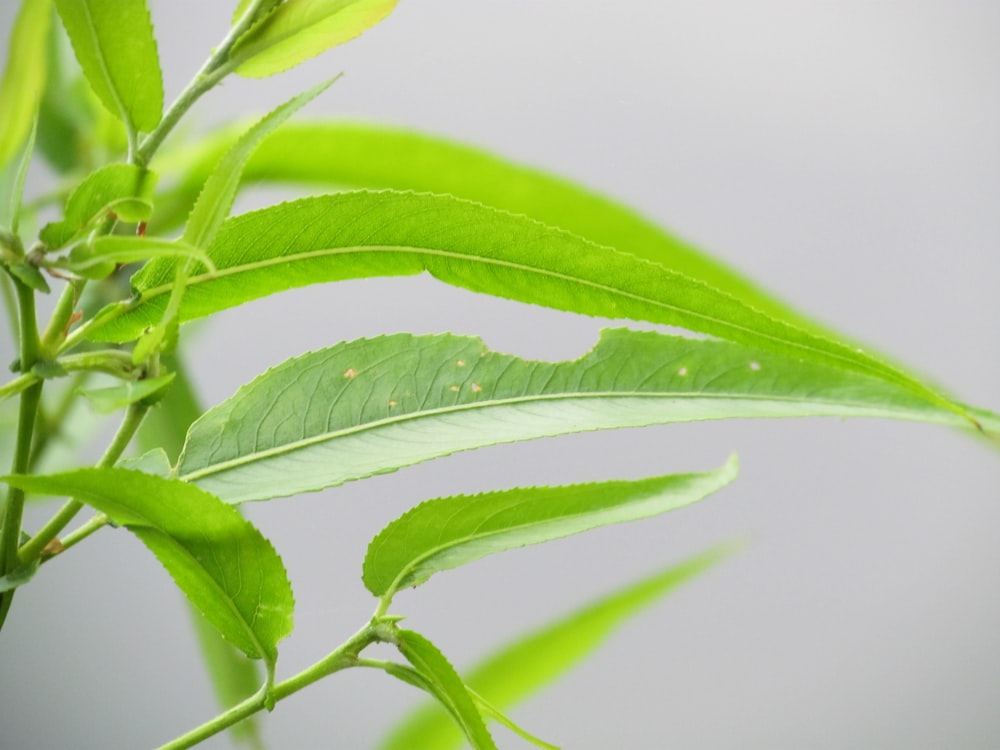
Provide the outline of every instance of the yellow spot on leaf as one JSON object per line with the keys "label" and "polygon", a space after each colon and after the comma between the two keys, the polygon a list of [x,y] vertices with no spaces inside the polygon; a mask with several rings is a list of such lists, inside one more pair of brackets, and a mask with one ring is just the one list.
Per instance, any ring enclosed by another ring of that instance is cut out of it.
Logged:
{"label": "yellow spot on leaf", "polygon": [[352,379],[356,377],[358,373],[354,368],[349,368],[343,372],[343,377],[350,379]]}
{"label": "yellow spot on leaf", "polygon": [[478,384],[473,382],[470,386],[470,388],[473,392],[477,393],[482,391],[482,387]]}

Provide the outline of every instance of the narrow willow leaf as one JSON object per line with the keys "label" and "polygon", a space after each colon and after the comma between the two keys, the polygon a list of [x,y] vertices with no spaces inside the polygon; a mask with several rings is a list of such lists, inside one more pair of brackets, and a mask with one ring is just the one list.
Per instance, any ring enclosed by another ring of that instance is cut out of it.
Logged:
{"label": "narrow willow leaf", "polygon": [[[629,254],[651,260],[728,293],[774,317],[820,330],[810,321],[723,264],[669,233],[624,205],[571,182],[530,167],[514,163],[480,149],[422,133],[364,123],[323,122],[293,123],[284,125],[264,141],[248,164],[242,178],[248,183],[287,183],[349,188],[388,189],[448,194],[527,216]],[[216,161],[236,138],[236,130],[228,128],[198,146],[174,164],[179,182],[161,198],[157,219],[169,225],[179,222],[192,206],[200,186]]]}
{"label": "narrow willow leaf", "polygon": [[30,132],[27,140],[18,153],[6,166],[0,168],[0,227],[9,229],[11,233],[15,234],[19,231],[21,209],[28,170],[34,153],[36,138],[37,128],[33,128]]}
{"label": "narrow willow leaf", "polygon": [[[498,709],[506,710],[523,701],[586,659],[621,626],[685,582],[705,571],[728,555],[733,548],[729,546],[716,548],[680,564],[675,565],[623,590],[598,600],[562,619],[501,648],[469,673],[468,684],[471,689],[484,696]],[[452,750],[461,746],[462,736],[436,705],[427,705],[404,718],[391,732],[380,746],[381,750],[407,750],[418,747],[424,750]]]}
{"label": "narrow willow leaf", "polygon": [[[604,247],[524,217],[447,196],[389,192],[374,193],[362,191],[295,201],[238,217],[226,223],[208,251],[219,271],[189,275],[180,320],[197,318],[268,294],[316,282],[379,276],[403,276],[426,272],[446,283],[478,292],[582,314],[671,325],[873,375],[904,386],[943,406],[951,402],[902,372],[862,352],[769,317],[729,295],[649,261]],[[132,310],[93,334],[97,339],[130,340],[160,319],[173,285],[174,266],[166,262],[149,264],[132,281],[141,298]]]}
{"label": "narrow willow leaf", "polygon": [[72,496],[104,513],[116,524],[127,527],[154,553],[192,603],[230,641],[250,657],[263,659],[272,667],[277,657],[277,643],[292,631],[293,596],[283,564],[269,542],[235,510],[209,494],[189,484],[120,468],[100,469],[91,468],[47,476],[8,476],[2,480],[26,491]]}
{"label": "narrow willow leaf", "polygon": [[252,28],[235,45],[231,56],[239,74],[250,77],[266,77],[291,68],[333,47],[353,39],[388,16],[397,4],[399,0],[287,0]]}
{"label": "narrow willow leaf", "polygon": [[156,180],[155,174],[131,164],[112,164],[103,167],[90,174],[73,191],[67,199],[63,219],[44,226],[39,237],[51,248],[62,247],[79,235],[89,226],[106,218],[113,212],[126,222],[135,222],[147,220],[152,212],[149,198]]}
{"label": "narrow willow leaf", "polygon": [[123,121],[131,131],[150,131],[156,127],[162,115],[164,94],[158,54],[146,0],[54,0],[84,74],[97,96],[109,111]]}
{"label": "narrow willow leaf", "polygon": [[236,195],[244,166],[262,140],[270,133],[305,105],[325,90],[341,76],[337,76],[310,89],[279,106],[260,120],[244,134],[222,158],[205,183],[188,219],[183,238],[187,244],[198,247],[207,247],[230,212]]}
{"label": "narrow willow leaf", "polygon": [[[397,646],[402,654],[427,681],[430,688],[458,725],[476,750],[497,750],[495,745],[471,696],[462,680],[442,653],[427,639],[413,631],[401,630],[398,634]],[[419,744],[411,747],[424,747]]]}
{"label": "narrow willow leaf", "polygon": [[24,261],[7,266],[7,271],[25,285],[39,292],[47,294],[51,291],[48,283],[37,267],[28,262]]}
{"label": "narrow willow leaf", "polygon": [[[187,429],[203,411],[187,377],[185,364],[176,355],[162,358],[163,364],[176,374],[175,381],[163,400],[150,409],[138,435],[138,442],[147,452],[137,459],[143,465],[132,467],[166,477],[172,475],[172,464],[180,453]],[[190,611],[201,654],[212,683],[220,709],[225,710],[255,693],[261,683],[257,662],[248,659],[242,652],[227,641],[192,607]],[[257,748],[264,748],[256,717],[249,717],[230,729],[232,736]]]}
{"label": "narrow willow leaf", "polygon": [[634,481],[612,481],[557,487],[522,488],[470,496],[453,496],[424,502],[388,525],[370,543],[363,567],[363,582],[375,596],[390,596],[403,588],[419,586],[437,572],[458,567],[491,554],[564,537],[607,525],[647,518],[699,501],[734,480],[739,470],[735,455],[718,471],[700,474],[669,475]]}
{"label": "narrow willow leaf", "polygon": [[51,18],[51,0],[23,0],[10,34],[6,64],[0,84],[0,168],[5,167],[7,163],[23,146],[32,128],[45,85],[46,73],[45,43]]}
{"label": "narrow willow leaf", "polygon": [[204,263],[208,268],[213,266],[211,259],[201,249],[187,244],[180,240],[169,241],[153,237],[144,237],[121,235],[95,237],[90,243],[76,245],[65,260],[56,261],[52,264],[88,278],[104,278],[119,265],[139,262],[155,258],[184,258]]}
{"label": "narrow willow leaf", "polygon": [[[321,489],[463,450],[495,444],[598,429],[736,417],[871,416],[966,425],[960,416],[917,398],[904,388],[842,369],[809,363],[729,342],[695,340],[649,332],[606,330],[593,350],[578,360],[556,363],[532,361],[489,351],[478,338],[449,335],[417,336],[402,334],[346,343],[286,361],[240,389],[233,397],[207,412],[190,428],[178,473],[231,503],[265,499]],[[1000,431],[1000,416],[982,416],[986,427]]]}
{"label": "narrow willow leaf", "polygon": [[169,374],[143,380],[126,382],[115,386],[97,389],[89,389],[81,391],[97,412],[106,414],[115,412],[131,404],[154,396],[168,387],[175,377],[174,372]]}

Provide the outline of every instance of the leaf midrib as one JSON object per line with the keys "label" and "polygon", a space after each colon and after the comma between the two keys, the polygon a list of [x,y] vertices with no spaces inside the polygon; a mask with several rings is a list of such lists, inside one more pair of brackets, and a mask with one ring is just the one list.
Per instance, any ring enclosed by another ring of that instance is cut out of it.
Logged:
{"label": "leaf midrib", "polygon": [[[569,400],[586,400],[606,398],[645,399],[649,398],[660,399],[664,398],[722,400],[735,399],[750,401],[798,403],[819,403],[863,409],[874,407],[865,401],[833,400],[811,397],[776,396],[735,393],[700,393],[663,391],[651,392],[632,392],[602,391],[588,393],[564,393],[524,396],[505,399],[493,399],[412,412],[369,422],[312,436],[203,467],[179,476],[182,481],[193,481],[249,464],[371,429],[459,412],[539,402]],[[899,408],[881,404],[876,407],[888,412]],[[177,465],[182,466],[184,458],[183,453]]]}
{"label": "leaf midrib", "polygon": [[118,91],[110,72],[91,12],[89,4],[85,1],[80,3],[87,22],[87,28],[95,49],[95,55],[102,74],[109,91],[121,115],[129,130],[135,131],[135,125]]}

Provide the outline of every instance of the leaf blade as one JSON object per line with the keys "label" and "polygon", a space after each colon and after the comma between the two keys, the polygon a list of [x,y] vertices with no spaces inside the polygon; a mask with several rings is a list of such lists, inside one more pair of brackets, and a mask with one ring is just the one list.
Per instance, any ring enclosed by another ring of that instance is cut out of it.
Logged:
{"label": "leaf blade", "polygon": [[188,598],[223,635],[251,658],[261,658],[272,667],[277,657],[277,643],[291,632],[292,593],[282,562],[268,541],[234,509],[193,485],[121,468],[90,468],[44,476],[7,476],[2,480],[23,490],[75,497],[105,514],[117,524],[128,528],[155,554]]}
{"label": "leaf blade", "polygon": [[[596,347],[578,360],[556,363],[532,361],[488,351],[479,339],[451,335],[417,336],[402,334],[346,343],[289,360],[242,387],[233,397],[205,413],[190,429],[179,464],[179,474],[232,503],[283,496],[329,487],[459,451],[501,443],[590,430],[722,418],[812,416],[871,416],[964,425],[964,419],[920,399],[902,388],[844,370],[805,363],[737,344],[618,329],[604,332]],[[1000,417],[994,417],[988,427],[1000,429]]]}
{"label": "leaf blade", "polygon": [[734,455],[721,469],[703,474],[668,475],[640,480],[599,482],[558,487],[534,487],[486,493],[474,496],[455,496],[426,501],[389,524],[371,541],[363,565],[363,581],[370,592],[379,597],[390,597],[398,590],[421,585],[437,572],[457,567],[491,554],[569,536],[611,524],[647,518],[697,502],[734,481],[739,467]]}
{"label": "leaf blade", "polygon": [[414,631],[400,630],[396,644],[402,654],[427,681],[428,685],[440,702],[449,712],[476,750],[497,750],[471,695],[463,681],[442,653],[427,639]]}
{"label": "leaf blade", "polygon": [[[426,272],[445,283],[481,293],[585,315],[643,321],[679,327],[873,375],[905,386],[927,399],[962,413],[958,406],[905,373],[857,349],[819,336],[768,316],[725,293],[652,262],[594,244],[582,238],[524,217],[443,195],[361,191],[295,201],[237,217],[225,224],[209,252],[219,271],[189,276],[180,319],[196,318],[279,291],[313,283],[379,276],[405,276]],[[132,279],[142,298],[123,315],[93,332],[98,339],[128,340],[159,318],[172,286],[174,273],[170,263],[152,263]]]}
{"label": "leaf blade", "polygon": [[145,0],[54,0],[84,74],[100,101],[133,132],[153,130],[161,119],[164,99],[162,76],[151,20]]}
{"label": "leaf blade", "polygon": [[249,77],[265,77],[284,71],[333,47],[349,41],[386,18],[398,4],[398,0],[286,0],[246,33],[236,43],[231,57],[239,74]]}
{"label": "leaf blade", "polygon": [[[732,552],[732,546],[722,546],[670,567],[622,590],[594,601],[564,618],[503,646],[469,671],[468,686],[486,697],[500,710],[507,710],[556,679],[586,658],[608,639],[617,629],[687,581],[712,567]],[[381,750],[406,750],[417,747],[433,750],[448,750],[459,747],[462,738],[448,718],[433,704],[418,709],[402,719],[379,746]]]}
{"label": "leaf blade", "polygon": [[6,166],[8,162],[23,146],[32,128],[45,86],[46,74],[46,42],[50,21],[51,0],[24,0],[15,20],[11,34],[6,66],[0,79],[0,112],[4,113],[0,120],[0,168]]}
{"label": "leaf blade", "polygon": [[[427,192],[450,195],[527,216],[629,254],[656,262],[728,293],[774,317],[821,332],[816,324],[715,259],[661,228],[632,209],[587,188],[532,167],[519,164],[476,147],[429,134],[362,122],[315,121],[287,123],[269,136],[251,158],[243,175],[245,183],[287,183],[339,188]],[[164,210],[180,218],[193,202],[202,180],[236,136],[227,129],[209,138],[176,164],[177,183],[161,200]]]}

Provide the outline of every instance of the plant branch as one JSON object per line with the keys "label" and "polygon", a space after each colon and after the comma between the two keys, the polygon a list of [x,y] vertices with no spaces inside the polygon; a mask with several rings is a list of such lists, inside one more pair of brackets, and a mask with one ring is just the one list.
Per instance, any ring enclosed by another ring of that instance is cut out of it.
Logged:
{"label": "plant branch", "polygon": [[[24,503],[24,491],[17,488],[9,487],[0,522],[0,575],[6,575],[18,566],[17,548],[20,540]],[[34,290],[14,279],[14,286],[17,296],[20,326],[19,332],[20,367],[26,375],[37,359],[40,344],[38,332]],[[39,381],[28,387],[21,395],[15,452],[11,468],[12,473],[22,473],[27,471],[30,461],[33,433],[44,381]],[[14,593],[13,589],[0,594],[0,628],[4,622],[11,605]]]}
{"label": "plant branch", "polygon": [[231,28],[227,35],[188,85],[171,105],[159,124],[144,140],[135,153],[133,162],[141,166],[146,166],[166,137],[195,102],[235,69],[235,65],[229,60],[229,55],[235,43],[250,27],[257,19],[259,9],[268,0],[255,0],[241,17]]}
{"label": "plant branch", "polygon": [[[275,701],[279,701],[331,674],[358,664],[358,656],[362,650],[373,643],[383,640],[380,628],[375,624],[368,624],[326,657],[290,678],[274,685],[272,694]],[[266,707],[267,689],[266,684],[255,694],[206,723],[162,746],[158,750],[184,750],[197,744],[262,710]]]}

